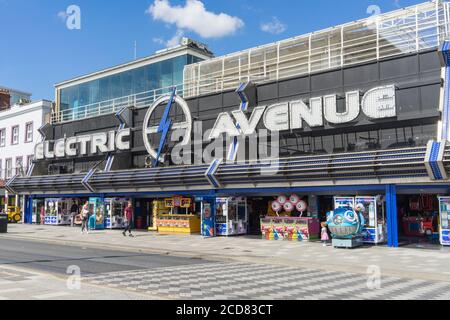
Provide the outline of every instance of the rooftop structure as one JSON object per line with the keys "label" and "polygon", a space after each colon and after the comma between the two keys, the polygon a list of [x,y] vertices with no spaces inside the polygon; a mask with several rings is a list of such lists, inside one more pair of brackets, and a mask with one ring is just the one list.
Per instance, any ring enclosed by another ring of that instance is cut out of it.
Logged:
{"label": "rooftop structure", "polygon": [[420,51],[439,47],[443,40],[449,36],[449,3],[438,0],[425,3],[319,31],[231,54],[184,67],[184,97],[186,98],[235,89],[241,82],[250,81],[257,83],[267,82],[339,68],[408,53]]}
{"label": "rooftop structure", "polygon": [[170,91],[173,86],[177,86],[182,92],[183,75],[184,65],[195,63],[212,57],[212,53],[208,50],[206,46],[189,39],[184,38],[179,46],[159,51],[153,55],[140,59],[59,83],[55,85],[56,93],[56,107],[51,122],[64,122],[88,118],[116,112],[126,106],[146,107],[161,95]]}

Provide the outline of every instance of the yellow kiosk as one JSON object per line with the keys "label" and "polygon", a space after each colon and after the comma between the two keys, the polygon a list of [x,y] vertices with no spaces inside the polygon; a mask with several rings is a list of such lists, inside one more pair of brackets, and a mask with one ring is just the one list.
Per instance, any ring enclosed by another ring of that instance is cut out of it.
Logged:
{"label": "yellow kiosk", "polygon": [[[200,233],[201,227],[201,222],[199,216],[190,212],[192,205],[192,198],[174,197],[163,200],[166,210],[169,210],[169,214],[160,214],[157,218],[157,226],[159,234],[193,234]],[[182,214],[183,209],[186,213]]]}

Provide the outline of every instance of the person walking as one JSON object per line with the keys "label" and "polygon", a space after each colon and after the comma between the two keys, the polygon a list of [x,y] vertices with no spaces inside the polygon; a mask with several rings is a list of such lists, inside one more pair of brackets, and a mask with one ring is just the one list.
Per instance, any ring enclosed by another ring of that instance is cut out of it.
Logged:
{"label": "person walking", "polygon": [[123,235],[126,236],[126,233],[128,230],[130,238],[131,237],[135,237],[132,235],[131,226],[132,228],[133,210],[132,202],[130,200],[128,203],[128,206],[125,208],[124,215],[125,228],[123,232]]}
{"label": "person walking", "polygon": [[74,225],[76,216],[79,214],[79,208],[77,203],[73,199],[71,209],[70,211],[71,215],[71,227],[75,226]]}
{"label": "person walking", "polygon": [[89,204],[87,201],[82,208],[81,213],[82,224],[81,227],[81,232],[83,235],[85,231],[89,234],[88,222],[89,216]]}

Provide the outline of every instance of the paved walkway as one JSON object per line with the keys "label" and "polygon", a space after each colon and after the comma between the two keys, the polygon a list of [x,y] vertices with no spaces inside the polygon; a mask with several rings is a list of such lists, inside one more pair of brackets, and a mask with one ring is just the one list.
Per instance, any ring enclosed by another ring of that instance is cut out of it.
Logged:
{"label": "paved walkway", "polygon": [[56,276],[51,274],[40,272],[9,266],[0,266],[0,300],[101,300],[105,299],[112,300],[154,300],[159,298],[147,292],[132,292],[93,284],[82,279],[78,287],[73,280],[68,281],[68,276]]}
{"label": "paved walkway", "polygon": [[86,282],[96,284],[102,287],[107,287],[145,294],[156,295],[164,299],[211,300],[348,300],[446,300],[450,299],[450,283],[384,276],[378,279],[350,272],[343,272],[315,270],[302,268],[267,265],[263,264],[231,263],[221,263],[170,267],[147,270],[141,270],[118,272],[89,276],[85,278]]}
{"label": "paved walkway", "polygon": [[383,276],[389,276],[413,279],[430,280],[450,282],[450,271],[446,268],[450,263],[450,249],[435,250],[377,247],[366,247],[354,250],[336,249],[329,247],[323,247],[320,243],[271,241],[266,241],[259,238],[239,237],[204,239],[200,236],[166,235],[143,232],[137,233],[135,238],[124,237],[119,231],[99,231],[93,232],[88,235],[82,235],[78,229],[66,227],[19,225],[10,225],[8,234],[0,235],[0,242],[2,238],[27,240],[69,245],[77,245],[137,252],[170,254],[176,256],[198,257],[210,260],[220,261],[276,265],[288,267],[297,267],[329,271],[348,272],[367,275],[368,271],[375,266],[380,269]]}

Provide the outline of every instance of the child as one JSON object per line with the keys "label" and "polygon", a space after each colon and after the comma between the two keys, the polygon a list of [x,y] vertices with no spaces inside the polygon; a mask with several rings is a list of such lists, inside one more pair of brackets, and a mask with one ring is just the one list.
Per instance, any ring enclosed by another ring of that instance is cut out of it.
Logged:
{"label": "child", "polygon": [[327,246],[328,240],[329,242],[329,237],[328,232],[327,225],[324,221],[321,225],[322,226],[321,233],[321,238],[324,247]]}

